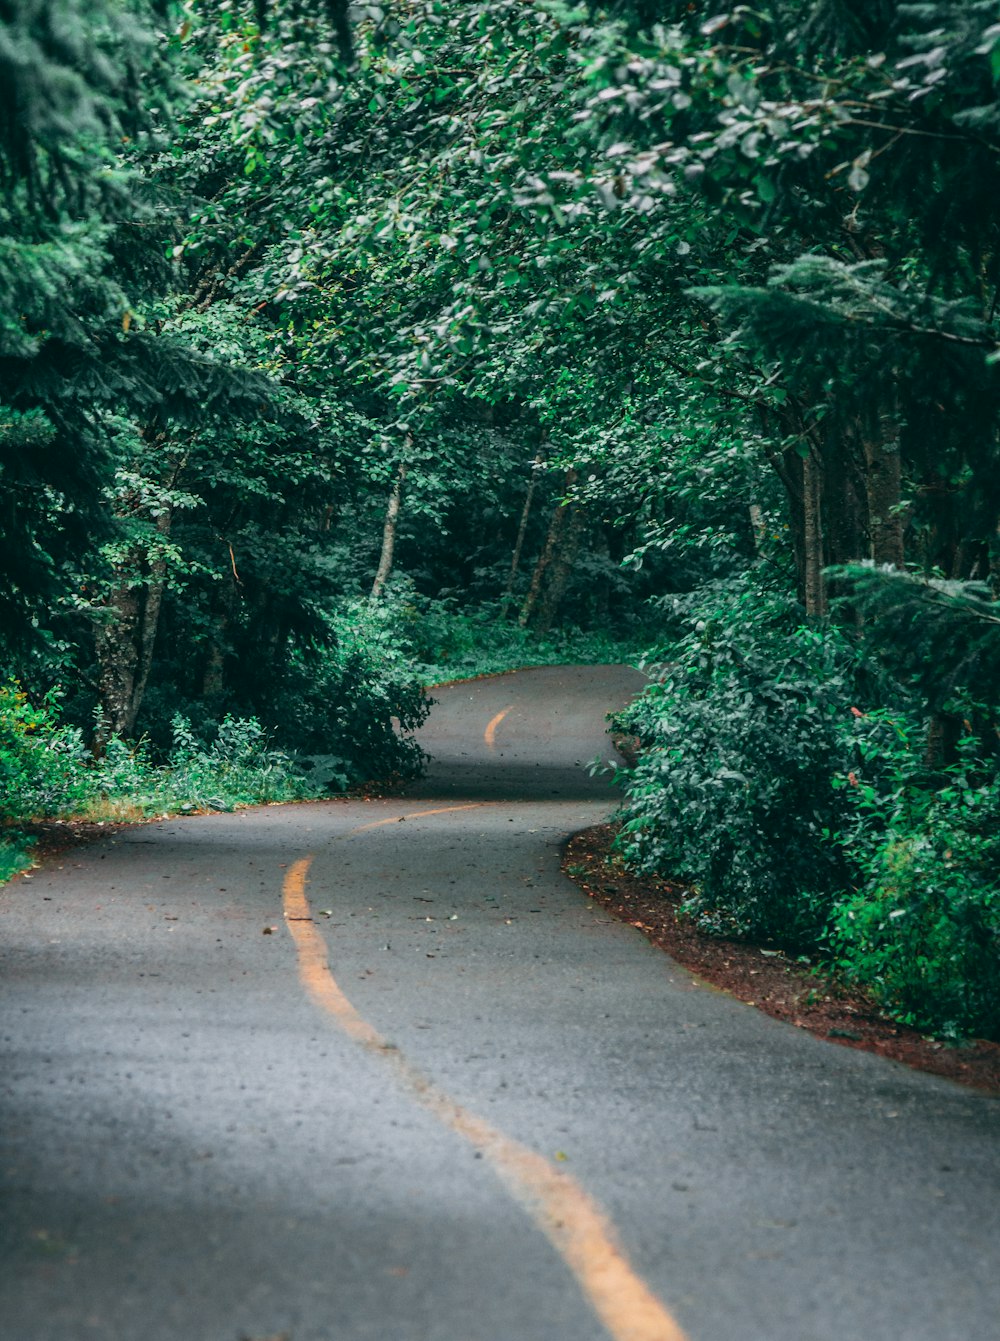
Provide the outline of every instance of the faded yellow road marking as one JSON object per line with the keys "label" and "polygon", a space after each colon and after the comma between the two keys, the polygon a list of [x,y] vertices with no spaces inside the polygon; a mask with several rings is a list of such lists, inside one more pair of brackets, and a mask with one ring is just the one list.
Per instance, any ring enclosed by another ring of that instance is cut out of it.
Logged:
{"label": "faded yellow road marking", "polygon": [[447,813],[482,808],[485,803],[479,802],[429,809],[412,812],[403,816],[394,816],[352,828],[345,837],[348,837],[390,824],[398,823],[400,819],[411,820]]}
{"label": "faded yellow road marking", "polygon": [[537,1153],[510,1138],[453,1101],[421,1073],[360,1014],[339,987],[329,967],[325,940],[312,922],[305,886],[312,857],[298,861],[288,870],[284,884],[284,914],[298,954],[300,978],[310,998],[336,1021],[346,1034],[390,1063],[400,1083],[419,1103],[481,1153],[566,1262],[613,1341],[687,1341],[681,1328],[632,1268],[616,1240],[613,1228],[602,1210],[570,1176]]}
{"label": "faded yellow road marking", "polygon": [[491,749],[495,748],[496,740],[496,730],[505,717],[512,709],[514,705],[510,705],[494,716],[488,724],[484,733],[484,739],[487,746]]}

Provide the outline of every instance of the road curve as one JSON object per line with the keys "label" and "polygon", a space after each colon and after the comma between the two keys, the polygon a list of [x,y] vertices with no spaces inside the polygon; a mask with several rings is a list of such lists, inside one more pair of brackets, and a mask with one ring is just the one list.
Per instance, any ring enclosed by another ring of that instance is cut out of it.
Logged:
{"label": "road curve", "polygon": [[558,871],[565,835],[605,816],[614,796],[584,765],[607,747],[602,720],[641,680],[618,668],[546,668],[443,688],[424,735],[432,769],[405,799],[280,807],[145,826],[71,855],[0,892],[0,1335],[13,1341],[259,1341],[801,1341],[994,1338],[1000,1313],[997,1102],[864,1054],[828,1046],[705,987],[585,899]]}

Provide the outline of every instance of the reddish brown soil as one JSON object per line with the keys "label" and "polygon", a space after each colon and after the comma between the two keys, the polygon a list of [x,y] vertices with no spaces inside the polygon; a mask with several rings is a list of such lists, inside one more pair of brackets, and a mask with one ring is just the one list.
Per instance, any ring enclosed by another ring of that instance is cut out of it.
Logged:
{"label": "reddish brown soil", "polygon": [[702,933],[679,910],[684,890],[670,881],[631,875],[611,850],[615,827],[603,824],[574,836],[565,849],[563,868],[566,874],[616,918],[631,924],[683,966],[742,1001],[831,1042],[865,1050],[991,1093],[1000,1093],[1000,1043],[978,1040],[955,1044],[930,1039],[882,1015],[865,993],[773,950],[743,942],[720,939]]}

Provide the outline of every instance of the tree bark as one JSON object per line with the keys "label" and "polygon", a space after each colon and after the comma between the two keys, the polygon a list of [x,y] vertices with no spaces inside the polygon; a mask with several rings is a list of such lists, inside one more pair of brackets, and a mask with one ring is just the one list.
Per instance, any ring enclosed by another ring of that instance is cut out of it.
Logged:
{"label": "tree bark", "polygon": [[[93,745],[95,754],[103,753],[109,739],[115,735],[130,737],[134,731],[150,674],[160,616],[167,567],[165,557],[159,556],[150,562],[146,579],[122,585],[109,597],[108,606],[115,616],[110,622],[98,626],[95,639],[99,668],[99,696],[100,718]],[[164,540],[169,536],[173,513],[168,507],[156,520],[156,530]]]}
{"label": "tree bark", "polygon": [[823,617],[828,610],[823,570],[824,564],[822,514],[822,468],[813,448],[803,460],[803,547],[804,589],[806,613],[812,617]]}
{"label": "tree bark", "polygon": [[572,503],[567,505],[568,518],[562,530],[561,538],[550,566],[546,583],[536,610],[534,625],[536,632],[543,635],[550,631],[563,599],[571,572],[578,553],[585,520],[585,509],[579,504]]}
{"label": "tree bark", "polygon": [[[529,590],[517,621],[522,628],[531,625],[541,632],[546,632],[551,626],[556,609],[564,591],[570,568],[578,545],[582,520],[579,505],[560,499],[553,511],[545,543],[536,565]],[[565,487],[567,493],[576,480],[577,472],[572,469],[566,472]]]}
{"label": "tree bark", "polygon": [[388,503],[384,527],[380,560],[371,591],[371,599],[375,600],[381,595],[392,571],[398,519],[401,507],[402,491],[407,474],[407,467],[405,463],[399,466]]}
{"label": "tree bark", "polygon": [[138,589],[123,586],[112,594],[106,605],[114,617],[98,626],[95,635],[96,652],[99,666],[99,704],[100,714],[93,743],[93,753],[102,756],[111,736],[125,734],[133,704],[139,653],[137,632],[140,620],[140,598]]}
{"label": "tree bark", "polygon": [[864,440],[865,478],[870,546],[870,557],[878,564],[889,564],[902,569],[905,563],[904,542],[905,520],[900,510],[901,492],[901,457],[896,443],[876,443]]}
{"label": "tree bark", "polygon": [[539,451],[532,464],[524,504],[522,511],[508,578],[501,605],[500,616],[501,620],[506,620],[513,600],[514,587],[520,565],[524,542],[539,474],[543,464],[543,457]]}

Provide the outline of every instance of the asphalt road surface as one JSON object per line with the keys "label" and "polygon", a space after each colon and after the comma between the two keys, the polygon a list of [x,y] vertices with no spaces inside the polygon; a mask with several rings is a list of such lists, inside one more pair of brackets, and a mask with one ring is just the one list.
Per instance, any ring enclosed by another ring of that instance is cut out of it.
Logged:
{"label": "asphalt road surface", "polygon": [[565,836],[607,816],[615,795],[584,766],[607,747],[602,718],[637,686],[637,673],[613,668],[548,668],[446,688],[424,734],[435,764],[405,799],[300,805],[158,823],[72,853],[0,892],[0,1336],[6,1341],[666,1341],[988,1341],[1000,1339],[1000,1138],[997,1101],[789,1028],[699,983],[626,926],[613,922],[558,872]]}

